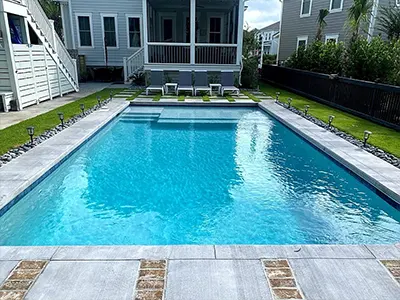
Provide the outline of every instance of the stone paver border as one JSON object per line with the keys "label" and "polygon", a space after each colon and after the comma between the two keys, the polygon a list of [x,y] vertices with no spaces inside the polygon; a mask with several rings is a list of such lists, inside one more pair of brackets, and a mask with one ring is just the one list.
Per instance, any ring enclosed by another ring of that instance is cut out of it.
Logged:
{"label": "stone paver border", "polygon": [[381,260],[381,262],[386,268],[389,272],[400,285],[400,260]]}
{"label": "stone paver border", "polygon": [[167,268],[167,260],[141,260],[140,262],[138,278],[136,283],[135,300],[160,300],[164,299],[164,291],[166,286]]}

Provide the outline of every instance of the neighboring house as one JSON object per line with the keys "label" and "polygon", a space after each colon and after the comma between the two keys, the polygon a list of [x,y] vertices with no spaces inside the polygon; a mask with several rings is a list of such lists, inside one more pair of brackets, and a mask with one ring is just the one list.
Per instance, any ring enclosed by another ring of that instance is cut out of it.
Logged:
{"label": "neighboring house", "polygon": [[0,111],[7,111],[11,109],[22,109],[27,106],[57,97],[66,93],[79,90],[76,62],[70,55],[60,39],[55,32],[53,22],[48,20],[37,0],[1,0],[0,6]]}
{"label": "neighboring house", "polygon": [[216,71],[227,70],[240,71],[242,52],[244,5],[245,0],[115,0],[111,1],[103,0],[60,0],[65,40],[68,49],[77,49],[80,55],[84,55],[86,59],[86,65],[91,68],[106,66],[124,67],[125,82],[134,74],[140,70],[160,69],[165,70],[199,70]]}
{"label": "neighboring house", "polygon": [[262,51],[265,55],[266,54],[276,55],[278,51],[279,40],[279,36],[280,22],[278,21],[268,26],[263,28],[258,31],[258,39],[260,40],[262,47]]}
{"label": "neighboring house", "polygon": [[[306,45],[314,40],[316,35],[318,14],[321,9],[327,9],[331,12],[325,19],[327,23],[323,33],[323,37],[324,41],[341,41],[346,42],[351,36],[347,21],[348,17],[348,9],[353,5],[353,0],[283,0],[282,9],[281,21],[280,42],[278,60],[283,61],[287,59],[299,46]],[[377,28],[377,19],[379,16],[379,7],[392,5],[400,7],[400,0],[373,0],[374,5],[373,10],[373,16],[370,21],[368,32],[370,36],[375,36],[379,34]]]}

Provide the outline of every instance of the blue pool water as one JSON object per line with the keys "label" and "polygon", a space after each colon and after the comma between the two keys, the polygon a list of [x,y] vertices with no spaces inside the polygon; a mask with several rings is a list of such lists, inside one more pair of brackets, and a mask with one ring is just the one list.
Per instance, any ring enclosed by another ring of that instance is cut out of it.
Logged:
{"label": "blue pool water", "polygon": [[0,218],[0,245],[103,245],[140,244],[144,245],[163,244],[293,244],[392,243],[400,241],[400,213],[357,179],[278,122],[259,110],[251,108],[219,108],[133,107],[128,109],[90,141],[83,146]]}

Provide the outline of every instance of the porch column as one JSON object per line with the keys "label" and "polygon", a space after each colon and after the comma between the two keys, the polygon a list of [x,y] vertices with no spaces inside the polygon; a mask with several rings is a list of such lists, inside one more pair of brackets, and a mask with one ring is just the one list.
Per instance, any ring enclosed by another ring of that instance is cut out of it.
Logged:
{"label": "porch column", "polygon": [[196,32],[196,0],[190,0],[190,64],[194,65],[195,63],[195,52]]}
{"label": "porch column", "polygon": [[243,29],[244,9],[244,0],[239,0],[238,15],[238,25],[237,44],[237,60],[236,64],[239,65],[240,65],[242,59],[243,33]]}
{"label": "porch column", "polygon": [[147,4],[147,0],[142,0],[143,12],[143,31],[144,49],[144,63],[147,64],[148,62],[148,19]]}

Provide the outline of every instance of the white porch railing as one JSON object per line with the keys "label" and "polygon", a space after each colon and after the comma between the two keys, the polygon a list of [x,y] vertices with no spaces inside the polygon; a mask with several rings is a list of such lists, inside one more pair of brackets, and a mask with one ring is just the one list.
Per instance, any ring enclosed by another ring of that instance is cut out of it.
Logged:
{"label": "white porch railing", "polygon": [[237,44],[196,44],[195,49],[195,64],[224,64],[228,65],[232,64],[236,64],[237,50]]}
{"label": "white porch railing", "polygon": [[143,68],[144,64],[144,47],[142,47],[128,58],[124,58],[124,78],[125,82],[127,82],[130,76],[135,73],[139,71]]}
{"label": "white porch railing", "polygon": [[190,64],[190,44],[186,43],[164,43],[148,42],[148,55],[149,63],[174,64],[172,63]]}
{"label": "white porch railing", "polygon": [[67,70],[76,83],[78,82],[77,71],[77,67],[76,60],[72,58],[61,40],[57,34],[55,34],[55,49],[61,62]]}
{"label": "white porch railing", "polygon": [[29,12],[32,16],[34,20],[44,35],[44,36],[51,46],[55,49],[55,40],[53,32],[53,26],[45,13],[42,8],[39,2],[35,0],[27,0],[26,3]]}

